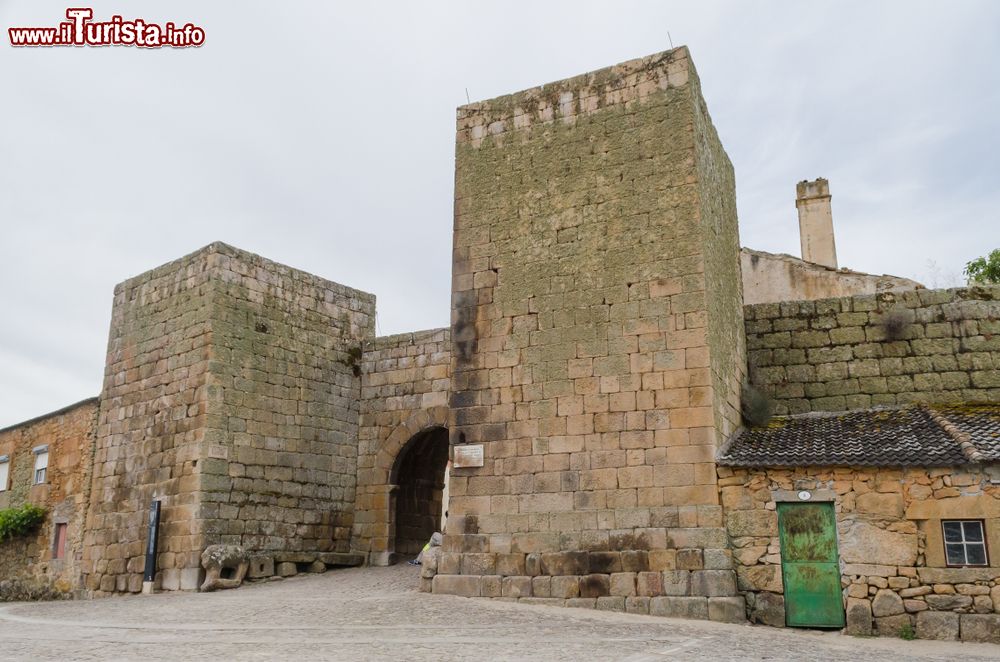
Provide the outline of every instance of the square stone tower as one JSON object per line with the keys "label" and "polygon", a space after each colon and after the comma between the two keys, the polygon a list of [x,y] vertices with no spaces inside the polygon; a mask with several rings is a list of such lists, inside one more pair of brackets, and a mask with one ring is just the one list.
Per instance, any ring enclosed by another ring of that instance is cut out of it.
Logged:
{"label": "square stone tower", "polygon": [[746,372],[734,172],[709,117],[688,51],[683,47],[555,83],[459,108],[457,127],[452,323],[453,350],[450,425],[453,445],[483,445],[483,467],[452,469],[449,525],[433,588],[435,592],[602,600],[614,608],[628,596],[675,596],[668,610],[707,616],[708,597],[736,595],[719,500],[714,460],[716,446],[739,425],[739,390]]}
{"label": "square stone tower", "polygon": [[374,296],[323,279],[217,242],[192,254],[119,284],[115,290],[106,368],[97,426],[92,487],[82,564],[86,589],[96,592],[137,591],[141,588],[149,502],[162,501],[156,587],[166,589],[195,589],[200,582],[200,554],[207,545],[225,543],[299,560],[321,553],[348,552],[356,486],[361,344],[374,336]]}

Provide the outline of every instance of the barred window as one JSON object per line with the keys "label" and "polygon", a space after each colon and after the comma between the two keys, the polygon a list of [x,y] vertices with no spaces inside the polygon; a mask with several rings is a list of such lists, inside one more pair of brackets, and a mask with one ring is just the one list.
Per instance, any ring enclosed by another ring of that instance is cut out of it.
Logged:
{"label": "barred window", "polygon": [[946,520],[942,523],[947,565],[952,566],[983,566],[988,565],[987,551],[984,530],[984,524],[982,520]]}

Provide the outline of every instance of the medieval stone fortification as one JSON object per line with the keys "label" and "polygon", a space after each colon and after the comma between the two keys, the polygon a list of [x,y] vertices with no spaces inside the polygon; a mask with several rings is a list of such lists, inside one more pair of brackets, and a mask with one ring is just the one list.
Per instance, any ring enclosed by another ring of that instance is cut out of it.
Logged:
{"label": "medieval stone fortification", "polygon": [[[940,523],[963,513],[933,505],[958,497],[995,538],[1000,524],[998,477],[989,429],[1000,398],[1000,290],[926,291],[910,280],[838,270],[826,180],[800,183],[798,201],[804,260],[740,249],[733,169],[710,119],[688,50],[678,49],[458,109],[451,327],[376,338],[373,296],[217,243],[116,287],[102,394],[64,413],[0,431],[0,454],[8,456],[14,488],[0,494],[0,506],[30,500],[49,505],[54,516],[31,542],[0,554],[4,573],[27,569],[89,596],[141,590],[150,501],[163,505],[155,588],[195,589],[205,576],[198,557],[209,544],[237,544],[252,552],[250,579],[341,565],[392,563],[416,554],[434,531],[445,529],[443,547],[419,572],[423,590],[666,615],[783,624],[798,624],[794,591],[785,589],[778,512],[794,489],[810,489],[836,509],[845,563],[834,561],[834,611],[859,633],[921,624],[917,614],[928,609],[957,619],[1000,612],[1000,559],[995,555],[972,575],[948,578]],[[847,460],[835,451],[848,423],[805,424],[798,417],[878,407],[894,420],[921,415],[933,440],[915,441],[929,464],[904,475],[862,439]],[[29,452],[47,440],[53,458],[49,484],[30,487]],[[779,417],[754,429],[743,422],[750,392]],[[933,585],[976,586],[974,600],[930,601]],[[983,402],[975,418],[908,407]],[[796,455],[799,442],[811,448],[798,463],[773,460],[775,447]],[[876,529],[885,548],[857,551]],[[68,525],[68,543],[56,538],[56,522]]]}

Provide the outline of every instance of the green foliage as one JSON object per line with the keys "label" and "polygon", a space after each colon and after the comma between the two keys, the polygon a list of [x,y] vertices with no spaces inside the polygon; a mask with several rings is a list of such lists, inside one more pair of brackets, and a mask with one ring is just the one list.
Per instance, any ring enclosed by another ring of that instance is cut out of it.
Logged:
{"label": "green foliage", "polygon": [[900,627],[899,634],[900,638],[909,641],[915,639],[916,635],[912,624],[907,623]]}
{"label": "green foliage", "polygon": [[46,515],[46,509],[32,504],[25,504],[21,506],[0,510],[0,542],[16,537],[27,535],[36,531],[44,520]]}
{"label": "green foliage", "polygon": [[970,284],[975,283],[985,284],[990,283],[1000,284],[1000,249],[995,249],[986,256],[978,258],[967,263],[964,272]]}

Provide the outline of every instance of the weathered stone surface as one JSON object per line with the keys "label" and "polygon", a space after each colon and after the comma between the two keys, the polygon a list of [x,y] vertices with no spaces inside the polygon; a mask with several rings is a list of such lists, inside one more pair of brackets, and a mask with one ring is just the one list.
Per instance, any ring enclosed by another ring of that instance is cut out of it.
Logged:
{"label": "weathered stone surface", "polygon": [[923,639],[950,640],[957,640],[959,636],[959,614],[948,612],[924,611],[916,615],[916,637]]}
{"label": "weathered stone surface", "polygon": [[739,589],[743,591],[766,591],[774,593],[783,593],[783,587],[781,569],[780,565],[757,565],[748,567],[744,566],[737,567],[737,577]]}
{"label": "weathered stone surface", "polygon": [[930,568],[920,567],[917,574],[923,584],[945,584],[974,583],[978,581],[989,581],[1000,577],[1000,568]]}
{"label": "weathered stone surface", "polygon": [[972,597],[953,594],[939,595],[934,594],[925,596],[925,599],[931,609],[940,611],[944,611],[969,607],[973,602]]}
{"label": "weathered stone surface", "polygon": [[579,597],[580,578],[575,576],[557,576],[552,577],[550,587],[551,596],[555,598],[562,598],[566,599]]}
{"label": "weathered stone surface", "polygon": [[891,616],[904,613],[905,609],[901,598],[896,592],[890,589],[880,589],[875,595],[872,601],[872,612],[875,617],[880,617]]}
{"label": "weathered stone surface", "polygon": [[[1000,644],[1000,614],[960,614],[960,636],[962,641],[973,642],[983,642]],[[951,614],[958,617],[958,614]]]}
{"label": "weathered stone surface", "polygon": [[669,596],[685,596],[690,594],[690,571],[686,570],[671,570],[662,572],[663,594]]}
{"label": "weathered stone surface", "polygon": [[649,597],[639,596],[641,597],[628,597],[625,601],[625,609],[627,613],[644,614],[649,614]]}
{"label": "weathered stone surface", "polygon": [[932,587],[924,586],[916,586],[918,587],[906,588],[899,591],[900,596],[903,598],[910,598],[927,595],[933,592]]}
{"label": "weathered stone surface", "polygon": [[845,563],[862,563],[866,564],[906,566],[915,564],[918,552],[916,534],[895,533],[863,519],[855,519],[840,522],[838,526],[839,534],[839,549],[841,557]]}
{"label": "weathered stone surface", "polygon": [[625,596],[604,596],[596,599],[595,609],[599,610],[625,612]]}
{"label": "weathered stone surface", "polygon": [[742,596],[734,596],[730,597],[710,597],[708,600],[708,619],[715,621],[733,623],[742,623],[747,621],[745,601]]}
{"label": "weathered stone surface", "polygon": [[478,597],[481,592],[481,577],[462,575],[447,575],[437,574],[432,581],[432,589],[434,593],[438,593],[463,596],[466,597]]}
{"label": "weathered stone surface", "polygon": [[903,599],[903,606],[907,613],[914,613],[926,610],[929,608],[925,601],[914,599]]}
{"label": "weathered stone surface", "polygon": [[615,551],[598,551],[589,553],[588,565],[587,569],[578,573],[563,573],[566,574],[586,574],[590,572],[606,574],[622,571],[621,552]]}
{"label": "weathered stone surface", "polygon": [[288,562],[280,562],[277,567],[277,574],[282,577],[288,577],[293,576],[297,574],[297,569],[294,563]]}
{"label": "weathered stone surface", "polygon": [[275,574],[275,564],[272,556],[265,554],[258,554],[250,556],[249,563],[247,577],[251,579],[259,579],[271,577]]}
{"label": "weathered stone surface", "polygon": [[727,530],[730,536],[736,537],[743,536],[772,536],[777,535],[777,516],[775,511],[762,510],[731,511],[727,516]]}
{"label": "weathered stone surface", "polygon": [[854,636],[870,636],[872,633],[872,610],[870,601],[866,599],[852,598],[848,598],[846,610],[846,625],[847,633]]}
{"label": "weathered stone surface", "polygon": [[[900,614],[898,615],[879,617],[875,617],[875,630],[878,636],[898,637],[908,628],[912,628],[913,624],[913,617],[908,614]],[[921,612],[925,614],[931,612]]]}
{"label": "weathered stone surface", "polygon": [[584,575],[589,573],[589,554],[584,551],[571,552],[543,553],[541,560],[541,574],[552,575]]}
{"label": "weathered stone surface", "polygon": [[895,493],[887,493],[870,492],[859,495],[856,500],[856,508],[859,513],[892,518],[901,518],[903,514],[903,499],[901,494]]}
{"label": "weathered stone surface", "polygon": [[532,597],[532,578],[527,576],[510,576],[508,577],[503,577],[501,587],[503,597],[517,598],[528,597]]}
{"label": "weathered stone surface", "polygon": [[730,570],[700,570],[691,572],[690,594],[696,596],[706,596],[711,597],[736,595],[736,584],[735,573]]}
{"label": "weathered stone surface", "polygon": [[503,577],[499,575],[488,575],[482,577],[480,583],[480,594],[482,597],[497,598],[502,596],[502,581]]}
{"label": "weathered stone surface", "polygon": [[753,600],[750,605],[750,621],[776,627],[783,627],[785,624],[785,614],[784,599],[783,595],[767,592],[760,592],[753,595]]}
{"label": "weathered stone surface", "polygon": [[709,615],[708,604],[708,598],[702,597],[662,597],[650,598],[649,615],[678,618],[707,619]]}
{"label": "weathered stone surface", "polygon": [[973,597],[973,607],[975,612],[980,613],[989,613],[993,611],[993,600],[987,595],[977,595]]}
{"label": "weathered stone surface", "polygon": [[579,583],[580,596],[584,598],[596,598],[606,596],[610,594],[610,576],[605,574],[588,574],[590,575],[580,576]]}

